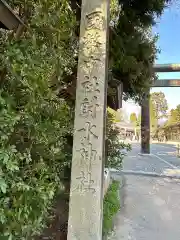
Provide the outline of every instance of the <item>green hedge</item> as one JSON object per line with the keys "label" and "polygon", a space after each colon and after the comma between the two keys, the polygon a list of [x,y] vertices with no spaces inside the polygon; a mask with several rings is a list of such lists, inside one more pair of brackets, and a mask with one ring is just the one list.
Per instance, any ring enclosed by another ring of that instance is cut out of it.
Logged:
{"label": "green hedge", "polygon": [[116,213],[119,211],[120,207],[120,203],[118,195],[119,186],[119,182],[117,181],[113,181],[108,190],[104,198],[103,215],[103,233],[104,237],[106,235],[112,230],[113,226],[113,219]]}

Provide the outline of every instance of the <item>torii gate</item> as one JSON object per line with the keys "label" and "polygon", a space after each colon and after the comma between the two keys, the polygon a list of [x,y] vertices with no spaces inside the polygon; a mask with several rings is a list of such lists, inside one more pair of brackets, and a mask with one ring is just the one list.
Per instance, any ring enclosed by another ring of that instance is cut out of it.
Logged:
{"label": "torii gate", "polygon": [[[143,102],[143,103],[141,107],[141,153],[144,154],[149,154],[150,152],[150,120],[149,101],[149,97],[147,97]],[[154,66],[154,71],[157,72],[180,72],[180,64],[158,64]],[[155,81],[152,87],[180,87],[180,79],[161,79],[163,80],[159,80]],[[146,94],[149,95],[149,94],[150,93]]]}

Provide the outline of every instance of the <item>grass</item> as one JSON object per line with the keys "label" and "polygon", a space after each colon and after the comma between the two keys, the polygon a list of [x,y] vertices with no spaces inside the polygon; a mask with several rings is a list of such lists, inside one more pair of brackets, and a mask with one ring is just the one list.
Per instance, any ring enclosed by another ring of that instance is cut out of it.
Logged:
{"label": "grass", "polygon": [[105,236],[112,231],[113,227],[113,219],[117,212],[119,211],[120,207],[120,203],[118,195],[119,188],[119,184],[121,184],[117,181],[113,181],[111,185],[110,185],[106,194],[104,198],[103,213],[103,236]]}

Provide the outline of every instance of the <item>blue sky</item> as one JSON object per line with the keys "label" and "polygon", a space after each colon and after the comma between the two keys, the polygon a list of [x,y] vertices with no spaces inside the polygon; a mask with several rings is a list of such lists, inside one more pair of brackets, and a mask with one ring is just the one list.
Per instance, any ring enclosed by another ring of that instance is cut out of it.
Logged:
{"label": "blue sky", "polygon": [[[180,6],[178,6],[177,2],[174,1],[174,4],[171,5],[171,7],[165,9],[164,13],[160,19],[159,18],[156,25],[153,29],[153,33],[159,34],[159,38],[157,44],[158,48],[160,48],[160,55],[159,53],[157,57],[156,63],[180,63],[180,10]],[[180,103],[180,99],[179,96],[180,92],[180,88],[176,87],[177,88],[154,88],[151,90],[152,92],[157,91],[163,91],[169,104],[169,108],[173,108]],[[180,74],[179,72],[177,73],[163,73],[159,74],[159,78],[162,79],[175,78],[179,78],[180,80]]]}
{"label": "blue sky", "polygon": [[[170,7],[165,9],[163,14],[160,19],[157,20],[157,23],[155,27],[153,27],[153,32],[154,34],[158,34],[159,38],[157,44],[157,46],[160,50],[160,54],[158,54],[157,58],[156,63],[160,64],[163,63],[180,63],[180,6],[178,6],[177,1],[173,1],[175,2]],[[175,87],[173,88],[153,88],[152,87],[151,92],[155,92],[160,91],[164,92],[167,100],[168,101],[169,109],[174,108],[179,104],[180,104],[180,87]],[[132,103],[127,103],[127,102],[123,104],[123,108],[128,110],[125,111],[128,113],[134,112],[138,113],[140,109]],[[178,78],[180,79],[180,72],[176,73],[163,73],[159,74],[159,79]]]}

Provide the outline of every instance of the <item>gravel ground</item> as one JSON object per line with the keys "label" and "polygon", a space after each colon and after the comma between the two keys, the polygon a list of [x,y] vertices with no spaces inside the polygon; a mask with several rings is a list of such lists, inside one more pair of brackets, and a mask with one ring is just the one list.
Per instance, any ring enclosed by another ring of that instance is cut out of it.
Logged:
{"label": "gravel ground", "polygon": [[[172,240],[180,240],[180,180],[174,180],[158,178],[131,176],[125,176],[126,180],[123,191],[124,204],[123,205],[115,220],[115,227],[114,232],[110,235],[108,239],[115,240]],[[137,154],[139,150],[136,144],[132,151],[124,162],[124,169],[129,170],[133,170],[152,171],[160,173],[171,167],[165,163],[169,161],[167,155],[164,163],[161,155],[162,160],[154,156],[139,156]],[[156,152],[156,147],[158,153],[160,147],[153,144],[153,153],[155,156]],[[170,157],[170,161],[172,162],[172,158]],[[175,162],[179,160],[174,159]]]}

